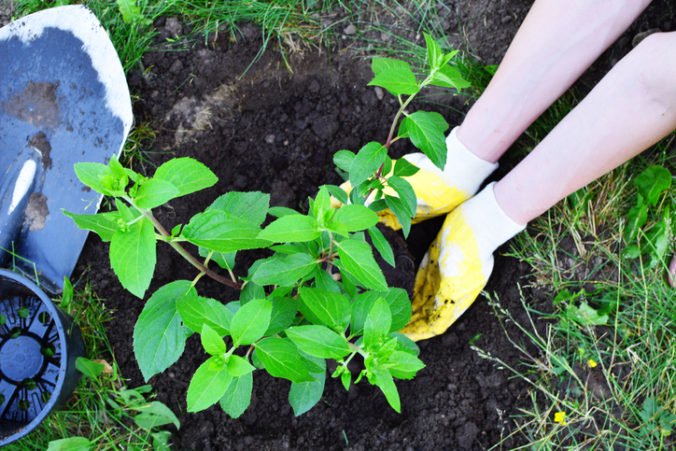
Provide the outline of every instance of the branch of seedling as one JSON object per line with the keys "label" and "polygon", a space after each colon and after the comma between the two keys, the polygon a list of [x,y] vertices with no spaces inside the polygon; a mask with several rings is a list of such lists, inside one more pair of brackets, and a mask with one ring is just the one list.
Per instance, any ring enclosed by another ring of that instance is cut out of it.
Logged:
{"label": "branch of seedling", "polygon": [[208,256],[203,264],[176,240],[172,236],[153,214],[150,210],[138,207],[130,197],[124,196],[123,198],[130,206],[134,208],[145,217],[151,221],[155,229],[158,233],[160,239],[170,245],[179,255],[200,272],[196,278],[198,280],[204,275],[221,284],[240,291],[243,287],[237,281],[233,273],[230,270],[230,275],[231,279],[222,276],[207,267],[209,259]]}

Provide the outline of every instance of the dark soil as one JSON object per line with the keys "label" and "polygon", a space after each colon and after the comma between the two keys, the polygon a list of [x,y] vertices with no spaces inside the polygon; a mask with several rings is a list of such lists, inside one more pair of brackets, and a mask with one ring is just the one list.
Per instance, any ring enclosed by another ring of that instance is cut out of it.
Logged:
{"label": "dark soil", "polygon": [[[147,121],[159,133],[149,157],[154,166],[176,155],[191,155],[208,164],[221,179],[216,187],[160,209],[158,216],[168,227],[185,220],[208,205],[218,194],[230,190],[260,190],[272,193],[272,204],[305,209],[307,196],[314,194],[320,184],[341,182],[332,165],[332,154],[339,149],[358,149],[363,142],[384,139],[396,106],[387,96],[379,101],[373,88],[365,87],[370,75],[367,64],[345,54],[307,54],[292,61],[293,73],[286,70],[279,56],[270,51],[244,78],[238,78],[259,48],[257,33],[251,29],[251,38],[232,45],[223,38],[187,53],[152,53],[144,59],[148,75],[132,75],[130,83],[141,99],[136,105],[137,121]],[[514,364],[518,358],[486,303],[480,300],[445,336],[421,343],[422,357],[427,366],[414,381],[400,383],[403,414],[392,412],[381,393],[364,383],[347,392],[335,380],[328,383],[323,401],[312,411],[295,419],[286,399],[289,383],[261,375],[256,378],[252,407],[239,421],[230,420],[217,406],[195,416],[185,413],[185,393],[193,372],[205,358],[197,338],[190,339],[184,356],[173,368],[151,380],[160,398],[181,416],[182,427],[173,439],[180,449],[273,449],[344,448],[360,449],[407,448],[429,449],[443,446],[480,449],[492,445],[511,429],[509,418],[524,401],[526,386],[508,379],[508,375],[470,349],[469,341]],[[107,263],[107,247],[91,237],[81,260],[80,272],[88,268],[94,288],[116,312],[108,333],[123,374],[135,385],[143,383],[133,356],[130,337],[143,303],[121,289]],[[527,269],[513,260],[499,258],[489,289],[498,292],[507,307],[518,311],[518,293],[515,283]],[[167,247],[161,247],[153,290],[173,279],[194,277],[194,272],[171,254]],[[410,288],[415,272],[413,258],[399,240],[397,255],[397,284]],[[412,250],[419,259],[436,232],[429,225],[416,231]],[[238,295],[207,282],[199,288],[202,293],[227,301]]]}
{"label": "dark soil", "polygon": [[[290,73],[277,54],[268,51],[247,75],[239,77],[259,50],[260,38],[255,28],[245,26],[243,39],[235,44],[228,41],[226,33],[187,52],[155,52],[144,57],[145,72],[130,74],[130,88],[141,98],[135,105],[137,123],[148,122],[158,135],[147,155],[147,171],[174,156],[192,156],[208,164],[221,179],[216,187],[159,209],[158,217],[168,226],[183,222],[209,204],[217,195],[230,190],[258,190],[272,193],[272,204],[303,209],[320,184],[341,182],[330,163],[334,152],[343,148],[355,150],[368,141],[385,139],[396,103],[386,95],[381,101],[372,88],[365,87],[370,75],[367,64],[345,52],[309,53],[292,57]],[[184,355],[176,365],[151,381],[160,399],[178,413],[183,427],[172,438],[178,449],[486,449],[515,429],[510,416],[529,403],[526,384],[509,378],[509,374],[471,349],[470,343],[514,366],[518,361],[518,353],[506,337],[486,300],[481,298],[444,336],[420,343],[426,367],[414,381],[399,383],[404,413],[395,414],[377,390],[363,383],[346,393],[337,381],[329,381],[322,402],[310,412],[296,419],[287,402],[288,383],[257,375],[251,407],[239,421],[230,420],[217,406],[199,414],[186,414],[185,397],[190,378],[205,356],[196,337],[190,339]],[[132,354],[132,328],[144,304],[123,290],[108,265],[107,246],[91,236],[80,261],[77,274],[88,272],[95,290],[116,313],[107,330],[119,365],[133,387],[144,383]],[[459,15],[449,22],[449,32],[457,35],[464,26],[472,50],[487,64],[498,63],[531,2],[524,0],[473,2],[451,2]],[[512,259],[499,256],[487,290],[498,294],[502,305],[519,317],[521,308],[517,283],[529,274],[526,266]],[[400,240],[397,249],[398,283],[409,287],[416,269],[411,260],[419,260],[440,224],[434,222],[415,227],[408,251]],[[170,281],[196,275],[164,246],[160,248],[153,290]],[[207,281],[199,286],[200,293],[227,301],[237,298],[237,294]],[[177,20],[160,24],[161,38],[174,34]],[[546,296],[526,291],[531,304],[546,303]],[[613,63],[612,48],[601,63],[604,68]],[[622,42],[624,53],[630,48],[631,36]],[[460,116],[447,115],[450,124],[459,123]],[[519,443],[513,438],[504,443],[509,448]],[[401,147],[394,150],[402,154],[412,150]]]}

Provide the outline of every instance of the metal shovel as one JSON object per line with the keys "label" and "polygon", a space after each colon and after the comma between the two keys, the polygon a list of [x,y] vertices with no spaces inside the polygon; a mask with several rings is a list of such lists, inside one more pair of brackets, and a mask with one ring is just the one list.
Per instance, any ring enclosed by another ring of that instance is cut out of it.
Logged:
{"label": "metal shovel", "polygon": [[77,381],[74,360],[83,350],[79,331],[51,301],[49,295],[56,295],[62,290],[64,277],[70,277],[88,235],[62,214],[62,210],[83,214],[95,214],[103,197],[81,185],[74,172],[74,164],[81,161],[105,163],[112,155],[119,155],[132,123],[132,109],[124,72],[107,33],[89,10],[81,6],[67,6],[45,10],[18,20],[0,29],[0,266],[10,266],[38,282],[39,286],[17,273],[0,269],[0,447],[18,439],[35,428],[57,404],[69,397]]}

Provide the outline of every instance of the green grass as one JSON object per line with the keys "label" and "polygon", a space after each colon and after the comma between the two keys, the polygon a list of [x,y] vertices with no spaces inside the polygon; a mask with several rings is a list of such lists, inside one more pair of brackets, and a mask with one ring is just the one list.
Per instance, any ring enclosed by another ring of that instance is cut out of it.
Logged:
{"label": "green grass", "polygon": [[[522,449],[580,448],[599,449],[669,449],[674,443],[672,434],[676,426],[676,378],[674,371],[676,348],[676,328],[674,322],[674,291],[664,279],[671,253],[656,249],[650,238],[663,221],[667,223],[673,243],[675,193],[673,188],[663,193],[656,207],[650,209],[648,221],[639,232],[640,257],[628,258],[625,250],[630,243],[625,243],[626,214],[637,196],[633,180],[646,166],[658,164],[676,174],[676,156],[672,153],[674,138],[673,134],[644,154],[570,196],[532,224],[528,232],[518,236],[511,245],[511,254],[530,265],[534,272],[531,284],[551,293],[551,312],[536,311],[524,298],[524,307],[532,321],[519,326],[528,338],[525,343],[514,339],[514,345],[523,351],[524,364],[510,367],[514,375],[531,384],[531,406],[516,417],[518,428],[514,433],[529,444]],[[495,301],[496,311],[502,321],[515,322],[514,314],[503,309]],[[555,412],[566,412],[566,425],[554,421]],[[534,344],[538,352],[527,351]]]}

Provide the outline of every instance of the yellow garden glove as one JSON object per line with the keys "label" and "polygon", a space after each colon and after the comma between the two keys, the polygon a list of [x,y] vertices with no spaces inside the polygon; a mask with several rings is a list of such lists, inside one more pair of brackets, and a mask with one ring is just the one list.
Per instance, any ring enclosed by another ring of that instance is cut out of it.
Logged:
{"label": "yellow garden glove", "polygon": [[[447,152],[447,161],[443,171],[433,164],[431,160],[422,153],[414,153],[403,156],[406,160],[420,169],[417,173],[411,176],[404,177],[412,186],[417,198],[417,212],[411,223],[417,223],[447,213],[474,195],[485,179],[498,167],[497,163],[488,162],[479,158],[470,151],[466,147],[457,137],[458,126],[446,137]],[[387,209],[379,212],[381,222],[396,230],[402,228],[392,210]],[[351,189],[349,181],[340,186],[349,193]],[[385,188],[384,193],[390,195],[397,195],[391,188]]]}
{"label": "yellow garden glove", "polygon": [[497,203],[493,191],[492,183],[478,194],[451,212],[445,221],[438,235],[425,256],[415,279],[412,318],[403,331],[409,338],[418,341],[442,334],[460,317],[481,293],[493,269],[493,252],[502,244],[526,227],[516,223],[508,217]]}

